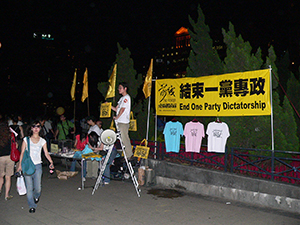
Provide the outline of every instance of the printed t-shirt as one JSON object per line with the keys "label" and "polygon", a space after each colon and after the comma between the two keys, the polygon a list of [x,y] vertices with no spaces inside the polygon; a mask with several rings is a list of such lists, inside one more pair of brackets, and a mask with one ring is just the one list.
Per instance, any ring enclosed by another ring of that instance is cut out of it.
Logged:
{"label": "printed t-shirt", "polygon": [[214,122],[210,122],[208,125],[206,133],[208,136],[208,152],[214,152],[221,153],[225,153],[225,149],[227,138],[230,136],[229,129],[226,123],[222,122],[220,123]]}
{"label": "printed t-shirt", "polygon": [[184,130],[185,142],[185,146],[186,152],[195,152],[199,153],[200,151],[201,146],[202,138],[205,137],[205,133],[203,124],[199,122],[191,122],[193,121],[186,123]]}
{"label": "printed t-shirt", "polygon": [[117,115],[118,115],[121,108],[125,108],[125,109],[121,116],[116,120],[118,123],[122,123],[126,124],[130,123],[130,119],[131,103],[131,99],[129,95],[128,94],[126,95],[121,97],[119,101],[118,102]]}
{"label": "printed t-shirt", "polygon": [[166,147],[166,152],[174,152],[178,153],[180,149],[180,138],[183,134],[183,127],[181,123],[177,121],[178,122],[174,122],[170,121],[166,123],[163,134],[164,134]]}

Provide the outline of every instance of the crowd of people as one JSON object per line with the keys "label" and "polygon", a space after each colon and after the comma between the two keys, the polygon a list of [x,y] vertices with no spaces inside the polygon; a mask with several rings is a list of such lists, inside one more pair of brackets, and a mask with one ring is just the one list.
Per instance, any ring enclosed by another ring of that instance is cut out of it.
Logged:
{"label": "crowd of people", "polygon": [[[49,153],[52,140],[63,141],[69,139],[74,140],[74,148],[81,150],[88,147],[92,152],[99,152],[103,151],[104,147],[100,137],[103,130],[102,125],[102,121],[96,119],[92,115],[84,118],[78,122],[73,120],[68,120],[64,114],[59,115],[59,120],[55,123],[55,118],[47,117],[42,117],[31,121],[23,120],[21,115],[4,116],[0,114],[0,197],[2,193],[2,187],[5,187],[4,197],[6,201],[10,200],[14,197],[10,194],[11,182],[11,177],[16,173],[22,173],[22,161],[25,153],[30,147],[30,156],[35,166],[35,172],[31,175],[24,175],[27,192],[27,200],[29,207],[29,212],[34,213],[36,209],[41,193],[42,163],[42,149],[45,157],[49,162],[49,169],[53,171],[54,167],[53,161]],[[128,87],[126,83],[120,83],[118,87],[119,92],[122,96],[118,102],[117,106],[112,106],[112,110],[117,112],[114,119],[118,125],[118,130],[120,131],[123,143],[125,146],[125,154],[130,161],[133,157],[130,140],[128,133],[130,119],[131,101],[128,91]],[[110,170],[109,168],[117,153],[116,147],[114,147],[106,168],[104,172],[104,183],[109,185],[110,179]],[[11,158],[12,138],[12,133],[16,141],[18,150],[20,151],[20,157],[19,161],[15,163]],[[73,163],[71,170],[75,169]]]}

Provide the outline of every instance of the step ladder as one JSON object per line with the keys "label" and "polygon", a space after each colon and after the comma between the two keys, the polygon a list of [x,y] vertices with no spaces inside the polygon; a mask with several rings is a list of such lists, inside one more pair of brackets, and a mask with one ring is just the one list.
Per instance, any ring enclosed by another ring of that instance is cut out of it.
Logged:
{"label": "step ladder", "polygon": [[104,145],[104,150],[107,151],[107,154],[106,154],[104,162],[101,163],[100,168],[100,172],[99,174],[96,182],[92,192],[92,195],[94,195],[95,191],[98,189],[99,185],[103,186],[104,184],[104,182],[103,175],[107,164],[113,149],[114,145]]}
{"label": "step ladder", "polygon": [[[140,197],[140,194],[141,190],[139,189],[139,185],[136,178],[131,162],[129,162],[125,153],[125,145],[123,144],[120,131],[119,131],[117,123],[115,122],[117,130],[116,137],[117,135],[117,138],[120,142],[125,161],[128,169],[134,186],[138,197]],[[102,177],[108,161],[110,157],[111,153],[113,149],[113,145],[104,145],[104,150],[108,150],[108,152],[106,156],[104,161],[101,166],[99,175],[98,176],[96,183],[92,192],[92,196],[94,193],[98,188],[101,183],[102,187],[104,183],[104,179]]]}

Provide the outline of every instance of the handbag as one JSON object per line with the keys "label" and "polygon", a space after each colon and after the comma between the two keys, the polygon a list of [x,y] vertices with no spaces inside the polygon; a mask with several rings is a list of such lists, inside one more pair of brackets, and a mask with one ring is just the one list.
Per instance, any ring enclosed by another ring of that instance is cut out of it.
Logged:
{"label": "handbag", "polygon": [[27,192],[24,179],[24,176],[20,175],[22,176],[18,176],[17,178],[17,182],[16,184],[17,190],[20,196],[21,195],[25,195]]}
{"label": "handbag", "polygon": [[10,159],[15,162],[18,162],[20,158],[20,153],[18,149],[17,148],[17,144],[15,138],[15,136],[12,132],[11,135],[11,150]]}
{"label": "handbag", "polygon": [[100,113],[100,118],[107,118],[111,117],[111,104],[113,103],[109,102],[107,103],[103,103],[101,104]]}
{"label": "handbag", "polygon": [[134,119],[133,113],[131,110],[130,115],[130,120],[129,131],[137,131],[137,123],[136,119]]}
{"label": "handbag", "polygon": [[30,156],[30,141],[28,136],[27,138],[27,149],[25,149],[21,165],[22,166],[22,170],[24,175],[28,175],[29,176],[35,173],[35,169],[36,169],[34,164]]}
{"label": "handbag", "polygon": [[[147,147],[147,140],[145,139],[143,139],[140,144],[141,145],[137,145],[134,152],[134,157],[142,158],[147,159],[149,154],[150,147]],[[142,146],[143,141],[145,144],[145,146]]]}

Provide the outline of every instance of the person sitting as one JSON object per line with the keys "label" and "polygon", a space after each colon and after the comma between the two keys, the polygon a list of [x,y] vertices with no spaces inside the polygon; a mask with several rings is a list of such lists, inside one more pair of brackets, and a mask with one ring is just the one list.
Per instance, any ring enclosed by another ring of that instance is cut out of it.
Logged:
{"label": "person sitting", "polygon": [[[110,167],[113,162],[113,161],[116,157],[117,153],[117,149],[114,145],[113,148],[106,166],[103,174],[104,180],[104,184],[106,185],[110,183]],[[90,145],[90,147],[95,153],[99,153],[102,155],[106,155],[108,150],[109,149],[106,149],[104,145],[98,137],[93,134],[93,137],[90,137],[94,139],[94,142],[90,142],[88,143],[92,143],[95,145]],[[97,144],[96,146],[95,142],[98,138]]]}
{"label": "person sitting", "polygon": [[103,129],[102,128],[98,128],[100,127],[96,124],[96,120],[95,117],[91,116],[88,116],[86,119],[88,125],[90,125],[90,127],[88,131],[88,135],[89,134],[93,131],[96,132],[99,137],[100,137],[100,136],[103,131]]}
{"label": "person sitting", "polygon": [[[86,139],[82,138],[80,141],[82,144],[82,142],[86,144],[80,146],[79,147],[77,142],[77,145],[78,149],[82,151],[76,151],[73,157],[74,159],[71,164],[70,171],[75,171],[76,163],[76,159],[82,158],[83,153],[84,154],[93,153],[92,146],[97,147],[95,146],[100,146],[99,141],[99,137],[96,132],[92,131],[87,137]],[[84,161],[83,170],[83,177],[86,177],[86,161]]]}
{"label": "person sitting", "polygon": [[[84,150],[89,149],[94,152],[97,153],[101,153],[99,154],[103,156],[107,154],[104,144],[101,142],[97,133],[92,131],[89,135],[88,133],[88,142]],[[106,184],[106,185],[110,183],[110,167],[117,154],[117,150],[115,146],[114,146],[112,150],[111,154],[106,166],[103,174],[104,178],[104,184]],[[75,171],[75,167],[76,161],[72,162],[72,164],[74,164],[72,168],[72,165],[70,171]],[[83,174],[84,172],[84,178],[86,175],[86,163],[84,166]]]}
{"label": "person sitting", "polygon": [[88,145],[88,138],[87,134],[83,132],[84,133],[79,134],[78,133],[75,137],[74,147],[77,149],[82,151],[85,147],[87,143]]}

